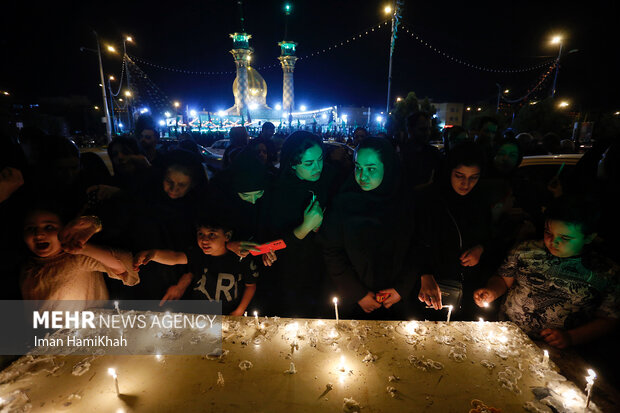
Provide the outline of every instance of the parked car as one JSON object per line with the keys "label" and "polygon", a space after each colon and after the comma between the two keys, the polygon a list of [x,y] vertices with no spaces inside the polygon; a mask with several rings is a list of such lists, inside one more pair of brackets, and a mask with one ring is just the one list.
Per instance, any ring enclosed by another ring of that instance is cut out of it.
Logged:
{"label": "parked car", "polygon": [[552,178],[559,172],[561,176],[565,176],[571,173],[573,169],[583,155],[582,153],[576,153],[574,154],[540,155],[532,156],[525,156],[519,166],[519,174],[533,180],[544,182],[548,182]]}
{"label": "parked car", "polygon": [[223,156],[226,149],[230,143],[230,139],[222,139],[213,143],[211,146],[204,148],[203,155],[206,164],[208,168],[212,171],[220,171],[223,167]]}

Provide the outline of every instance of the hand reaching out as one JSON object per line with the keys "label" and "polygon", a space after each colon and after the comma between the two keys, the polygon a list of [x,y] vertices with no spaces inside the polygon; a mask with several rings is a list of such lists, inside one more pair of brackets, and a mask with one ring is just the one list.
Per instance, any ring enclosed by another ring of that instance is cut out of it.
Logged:
{"label": "hand reaching out", "polygon": [[433,276],[429,274],[426,274],[421,276],[421,286],[418,298],[420,301],[433,308],[439,310],[442,308],[441,291]]}
{"label": "hand reaching out", "polygon": [[480,307],[484,307],[486,302],[487,305],[492,302],[497,298],[495,293],[490,289],[486,288],[482,288],[474,291],[473,296],[475,303]]}
{"label": "hand reaching out", "polygon": [[277,259],[276,253],[272,251],[270,251],[262,255],[262,260],[264,265],[267,266],[271,266]]}
{"label": "hand reaching out", "polygon": [[226,243],[226,248],[240,257],[246,257],[252,250],[258,252],[260,251],[256,247],[260,245],[260,244],[254,242],[248,241],[232,241]]}
{"label": "hand reaching out", "polygon": [[63,249],[68,252],[81,250],[89,239],[96,233],[100,231],[102,227],[99,218],[92,216],[82,216],[73,220],[63,227],[57,236]]}
{"label": "hand reaching out", "polygon": [[153,250],[145,250],[135,254],[133,261],[133,267],[134,271],[139,271],[140,267],[140,266],[145,265],[153,259],[155,255],[155,251]]}
{"label": "hand reaching out", "polygon": [[159,304],[160,308],[166,301],[178,300],[182,297],[186,289],[187,288],[180,285],[176,284],[171,286],[170,286],[167,291],[163,298],[161,300]]}
{"label": "hand reaching out", "polygon": [[544,329],[540,333],[545,342],[554,347],[561,349],[567,348],[572,345],[572,340],[570,334],[566,331],[558,329]]}

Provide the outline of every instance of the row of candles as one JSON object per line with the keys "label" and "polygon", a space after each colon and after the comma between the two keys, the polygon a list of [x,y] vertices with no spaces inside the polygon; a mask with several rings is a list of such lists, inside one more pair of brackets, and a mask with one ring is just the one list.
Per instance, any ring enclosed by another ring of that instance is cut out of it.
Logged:
{"label": "row of candles", "polygon": [[[589,406],[591,398],[592,390],[597,374],[591,369],[587,369],[588,374],[586,377],[586,386],[585,391],[586,393],[585,412],[589,411]],[[118,378],[118,374],[114,368],[109,368],[108,373],[113,377],[117,398],[121,394],[119,389]],[[336,324],[339,324],[338,298],[334,297],[332,301],[334,305]],[[548,350],[543,350],[543,356],[542,363],[545,368],[548,368],[549,354]],[[441,308],[448,308],[447,319],[447,323],[449,323],[453,309],[453,305],[445,305]],[[255,323],[257,328],[261,328],[258,317],[258,312],[254,311],[253,316],[254,314]],[[344,356],[341,356],[340,370],[344,371]],[[120,313],[118,302],[115,302],[115,310]],[[484,302],[482,307],[489,308],[489,303]],[[157,354],[156,356],[157,360],[161,360],[161,355]],[[478,322],[483,324],[484,320],[481,317]],[[247,316],[247,312],[245,312],[243,316]],[[425,308],[432,308],[434,307],[428,306]]]}

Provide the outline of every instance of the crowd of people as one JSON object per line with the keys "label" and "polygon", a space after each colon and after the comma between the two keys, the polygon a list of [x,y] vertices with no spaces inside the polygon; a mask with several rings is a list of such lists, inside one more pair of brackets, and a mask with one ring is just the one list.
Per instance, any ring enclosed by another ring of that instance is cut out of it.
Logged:
{"label": "crowd of people", "polygon": [[[527,137],[498,133],[496,123],[484,124],[474,137],[456,130],[446,138],[443,152],[429,144],[432,117],[418,111],[408,117],[405,137],[371,136],[359,127],[348,142],[355,147],[353,160],[343,151],[327,151],[320,136],[299,130],[279,140],[271,123],[265,123],[259,136],[251,140],[243,127],[230,129],[231,144],[224,155],[225,168],[209,179],[194,141],[182,138],[176,147],[164,151],[158,146],[159,132],[146,122],[133,136],[115,137],[106,148],[114,170],[111,175],[100,156],[79,150],[68,138],[23,129],[18,141],[3,140],[0,161],[0,205],[3,288],[3,299],[65,300],[140,299],[156,300],[201,299],[221,301],[224,314],[239,315],[257,308],[262,316],[332,317],[331,297],[337,296],[341,317],[360,319],[446,319],[445,305],[453,305],[452,320],[510,319],[531,336],[559,349],[608,339],[616,334],[620,297],[616,231],[619,220],[612,206],[619,190],[619,144],[601,141],[586,153],[571,173],[557,174],[541,191],[520,175],[518,167],[527,148]],[[279,249],[261,246],[281,239],[286,248]]]}

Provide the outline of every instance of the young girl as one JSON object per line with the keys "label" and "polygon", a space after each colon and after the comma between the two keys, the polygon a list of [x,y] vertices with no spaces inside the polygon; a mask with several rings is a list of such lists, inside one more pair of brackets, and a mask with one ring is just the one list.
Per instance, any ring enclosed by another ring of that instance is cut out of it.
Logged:
{"label": "young girl", "polygon": [[106,272],[109,277],[120,280],[126,285],[136,285],[139,281],[139,276],[132,268],[132,253],[114,250],[90,244],[61,244],[58,234],[64,228],[60,215],[49,208],[38,208],[28,212],[24,221],[23,239],[33,255],[23,266],[20,279],[22,298],[28,300],[108,300],[108,292],[101,272]]}
{"label": "young girl", "polygon": [[396,153],[388,140],[382,138],[368,137],[361,142],[356,151],[354,172],[345,183],[340,193],[336,196],[331,214],[327,217],[321,232],[327,269],[337,291],[343,317],[383,319],[404,318],[407,314],[407,300],[416,282],[415,264],[408,257],[414,247],[412,223],[409,204],[402,191],[399,166]]}
{"label": "young girl", "polygon": [[280,170],[267,210],[269,215],[267,227],[272,232],[268,239],[283,239],[287,245],[286,249],[279,251],[277,260],[272,267],[273,276],[265,288],[273,297],[270,301],[274,307],[270,312],[283,316],[313,317],[319,314],[321,305],[329,304],[322,296],[324,267],[321,248],[315,237],[323,221],[323,211],[328,207],[330,186],[333,182],[333,174],[328,167],[323,165],[323,150],[321,138],[306,131],[298,131],[288,136],[281,149]]}
{"label": "young girl", "polygon": [[[441,284],[447,287],[460,288],[463,293],[462,308],[455,308],[454,317],[467,320],[476,319],[471,293],[484,282],[480,261],[484,253],[485,259],[490,253],[490,212],[480,193],[478,185],[484,163],[484,155],[476,143],[466,142],[458,145],[451,150],[445,164],[443,174],[435,187],[430,187],[420,194],[416,204],[416,223],[415,230],[420,246],[417,259],[420,270],[420,283],[418,299],[427,306],[439,310],[443,307]],[[446,317],[444,311],[440,315],[425,311],[424,318]]]}

